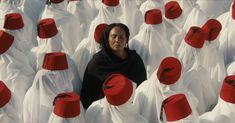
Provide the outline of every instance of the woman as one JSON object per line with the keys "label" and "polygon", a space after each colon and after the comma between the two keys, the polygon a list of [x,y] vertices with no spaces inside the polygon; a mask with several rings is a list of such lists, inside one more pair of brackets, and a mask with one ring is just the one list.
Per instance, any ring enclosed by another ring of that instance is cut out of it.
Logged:
{"label": "woman", "polygon": [[138,54],[134,51],[129,49],[128,46],[128,42],[130,34],[127,26],[123,24],[119,23],[113,23],[108,26],[104,31],[102,36],[101,37],[101,51],[95,54],[91,60],[88,64],[84,75],[83,84],[81,94],[81,100],[84,106],[84,108],[88,108],[94,100],[95,101],[104,97],[104,95],[102,91],[102,85],[109,74],[114,73],[121,73],[134,82],[138,85],[142,83],[146,78],[146,71],[142,60]]}

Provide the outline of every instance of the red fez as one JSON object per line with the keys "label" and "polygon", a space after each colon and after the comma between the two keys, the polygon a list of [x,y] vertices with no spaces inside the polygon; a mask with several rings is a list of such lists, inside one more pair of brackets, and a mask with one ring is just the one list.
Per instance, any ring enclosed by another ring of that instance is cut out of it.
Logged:
{"label": "red fez", "polygon": [[200,27],[192,26],[187,33],[184,39],[187,44],[195,48],[202,48],[206,39],[206,34]]}
{"label": "red fez", "polygon": [[173,57],[167,57],[162,60],[160,64],[157,72],[157,76],[161,84],[162,83],[168,85],[176,83],[176,81],[180,78],[181,74],[181,64],[179,60],[177,58]]}
{"label": "red fez", "polygon": [[189,104],[185,95],[183,94],[178,94],[171,96],[164,100],[163,103],[163,107],[165,112],[166,118],[168,122],[177,121],[185,118],[191,114],[192,112],[192,110]]}
{"label": "red fez", "polygon": [[105,5],[113,7],[113,6],[117,6],[119,4],[119,0],[102,0],[102,1]]}
{"label": "red fez", "polygon": [[4,26],[3,26],[5,29],[14,30],[20,29],[24,27],[24,24],[21,14],[17,13],[9,13],[11,14],[6,14],[5,17],[4,22]]}
{"label": "red fez", "polygon": [[224,77],[226,78],[224,79],[220,94],[220,97],[225,101],[230,103],[235,104],[235,75],[231,75],[231,76]]}
{"label": "red fez", "polygon": [[102,33],[108,26],[107,24],[103,23],[101,24],[100,24],[95,28],[94,37],[94,38],[97,43],[101,43],[100,40]]}
{"label": "red fez", "polygon": [[220,32],[222,28],[222,26],[220,22],[215,19],[211,19],[209,20],[204,24],[202,28],[206,33],[207,35],[206,40],[210,40],[209,41],[216,39]]}
{"label": "red fez", "polygon": [[56,35],[58,32],[54,19],[50,18],[48,18],[46,19],[40,20],[37,26],[38,30],[37,28],[38,32],[38,36],[41,38],[50,38]]}
{"label": "red fez", "polygon": [[2,30],[0,30],[0,54],[2,54],[8,50],[11,46],[13,44],[14,38],[13,36]]}
{"label": "red fez", "polygon": [[65,0],[50,0],[50,2],[55,4],[63,2]]}
{"label": "red fez", "polygon": [[147,11],[145,15],[145,23],[148,24],[158,24],[162,23],[163,19],[162,21],[162,15],[160,10],[158,9],[152,9],[148,11]]}
{"label": "red fez", "polygon": [[177,18],[182,14],[182,10],[179,4],[177,4],[179,3],[175,1],[171,1],[166,4],[164,10],[165,8],[165,17],[169,19],[173,19]]}
{"label": "red fez", "polygon": [[232,17],[235,21],[235,2],[233,2],[232,9]]}
{"label": "red fez", "polygon": [[111,74],[106,80],[103,85],[103,91],[105,95],[108,102],[112,105],[118,106],[123,104],[127,102],[130,98],[133,92],[133,89],[132,82],[127,78],[121,74]]}
{"label": "red fez", "polygon": [[63,118],[70,118],[78,116],[80,113],[80,96],[72,92],[65,92],[67,93],[62,93],[57,95],[54,101],[54,114]]}
{"label": "red fez", "polygon": [[63,70],[68,69],[68,65],[66,57],[66,54],[61,52],[52,52],[54,53],[49,53],[45,54],[44,60],[43,62],[43,66],[41,66],[45,69],[50,70]]}
{"label": "red fez", "polygon": [[4,83],[4,82],[0,80],[0,108],[1,108],[7,104],[10,100],[11,96],[11,92],[8,88]]}

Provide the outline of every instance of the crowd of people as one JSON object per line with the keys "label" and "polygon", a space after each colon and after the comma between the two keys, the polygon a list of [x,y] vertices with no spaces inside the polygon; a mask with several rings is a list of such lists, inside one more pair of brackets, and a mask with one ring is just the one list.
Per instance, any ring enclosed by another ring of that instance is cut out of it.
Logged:
{"label": "crowd of people", "polygon": [[235,113],[235,45],[234,41],[235,37],[235,1],[229,0],[0,0],[0,123],[223,123],[234,123]]}

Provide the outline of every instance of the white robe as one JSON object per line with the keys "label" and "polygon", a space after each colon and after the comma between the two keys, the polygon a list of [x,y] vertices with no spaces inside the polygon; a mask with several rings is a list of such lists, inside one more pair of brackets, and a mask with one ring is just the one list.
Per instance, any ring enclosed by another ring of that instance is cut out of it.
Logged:
{"label": "white robe", "polygon": [[136,105],[138,110],[140,114],[146,118],[149,122],[150,123],[162,123],[160,120],[160,116],[162,103],[164,99],[168,98],[169,96],[181,93],[185,94],[194,113],[197,117],[197,113],[196,109],[198,104],[198,100],[197,99],[188,89],[183,86],[183,82],[180,78],[175,84],[169,85],[161,84],[158,79],[156,75],[156,74],[157,69],[151,76],[151,77],[142,83],[136,90],[136,95],[134,101],[134,105]]}
{"label": "white robe", "polygon": [[63,2],[56,4],[46,5],[45,9],[43,11],[41,17],[40,15],[40,19],[51,18],[53,18],[55,21],[56,25],[58,29],[61,34],[62,40],[62,44],[63,50],[68,54],[72,56],[75,50],[75,49],[81,41],[83,37],[83,32],[80,27],[80,24],[76,21],[76,17],[67,11],[67,1],[65,0]]}
{"label": "white robe", "polygon": [[60,70],[54,71],[42,69],[43,70],[38,71],[38,72],[35,78],[32,86],[27,93],[23,104],[24,105],[23,109],[23,113],[24,123],[46,123],[48,120],[53,110],[53,101],[56,96],[60,93],[67,92],[72,92],[73,90],[72,81],[74,76],[72,72],[68,69],[64,70]]}
{"label": "white robe", "polygon": [[139,8],[144,18],[146,12],[151,9],[160,9],[162,12],[163,13],[164,8],[164,4],[160,2],[162,1],[157,0],[149,0],[145,1],[145,2],[141,4],[140,8]]}

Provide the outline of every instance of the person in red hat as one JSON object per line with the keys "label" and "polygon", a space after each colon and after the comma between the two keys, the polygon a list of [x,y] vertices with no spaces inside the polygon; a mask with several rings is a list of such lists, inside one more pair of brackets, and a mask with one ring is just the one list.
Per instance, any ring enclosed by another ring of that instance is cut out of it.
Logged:
{"label": "person in red hat", "polygon": [[139,8],[143,16],[145,16],[146,12],[152,9],[160,9],[162,11],[164,8],[164,4],[162,0],[145,0],[140,6],[140,8]]}
{"label": "person in red hat", "polygon": [[[23,12],[22,11],[22,10],[18,8],[19,6],[18,4],[20,3],[19,0],[2,0],[0,3],[0,11],[1,9],[0,16],[0,27],[3,28],[4,28],[4,23],[6,18],[4,17],[8,14],[15,13],[19,13],[21,15],[24,25],[22,29],[18,31],[20,32],[22,37],[24,37],[27,42],[30,42],[31,46],[35,46],[37,45],[37,41],[36,36],[37,36],[36,32],[36,28],[34,24],[30,18],[29,19],[28,15]],[[13,22],[11,21],[8,26],[10,25],[12,26],[16,24],[18,22]]]}
{"label": "person in red hat", "polygon": [[80,102],[80,96],[72,92],[64,92],[66,93],[61,93],[56,96],[53,103],[54,107],[54,109],[49,118],[48,123],[85,123],[84,114],[84,110],[82,105]]}
{"label": "person in red hat", "polygon": [[90,60],[92,59],[93,55],[101,50],[100,47],[100,38],[102,34],[102,33],[108,25],[104,23],[102,23],[97,26],[94,33],[94,36],[86,38],[80,43],[76,49],[76,50],[72,58],[74,61],[77,67],[79,73],[79,77],[83,80],[84,73],[87,65]]}
{"label": "person in red hat", "polygon": [[193,110],[194,110],[195,114],[197,114],[197,110],[196,110],[198,103],[198,101],[196,97],[183,85],[182,75],[182,69],[180,61],[177,58],[173,57],[165,57],[161,62],[159,66],[149,79],[145,81],[136,89],[136,93],[134,101],[134,104],[137,108],[139,113],[146,118],[149,122],[150,123],[162,123],[161,119],[160,121],[161,107],[162,101],[168,97],[175,94],[182,93],[186,95]]}
{"label": "person in red hat", "polygon": [[203,57],[201,53],[203,53],[201,51],[202,49],[207,36],[205,31],[201,28],[196,26],[192,26],[188,31],[177,52],[178,57],[182,63],[184,71],[184,79],[183,77],[184,84],[197,98],[199,100],[199,104],[197,108],[199,114],[201,114],[211,109],[216,103],[216,94],[213,88],[209,72],[202,66]]}
{"label": "person in red hat", "polygon": [[119,23],[120,21],[119,17],[122,15],[122,10],[121,6],[119,2],[119,0],[102,0],[102,2],[98,0],[95,2],[101,2],[100,5],[100,7],[98,9],[98,14],[91,23],[90,26],[88,33],[88,37],[93,36],[95,29],[99,24],[104,23],[108,24],[115,23]]}
{"label": "person in red hat", "polygon": [[92,20],[94,19],[96,15],[94,14],[96,13],[94,9],[89,4],[87,0],[69,0],[68,7],[67,5],[67,10],[76,17],[77,20],[80,24],[80,26],[84,33],[84,37],[87,37],[88,35],[89,28]]}
{"label": "person in red hat", "polygon": [[2,80],[11,91],[16,94],[16,95],[19,99],[19,106],[22,107],[25,94],[32,84],[35,74],[34,71],[30,65],[28,59],[26,55],[21,52],[15,47],[14,40],[14,36],[2,30],[0,30],[0,80]]}
{"label": "person in red hat", "polygon": [[[184,94],[177,94],[170,96],[165,99],[162,103],[162,107],[161,108],[162,112],[160,117],[163,119],[161,120],[167,123],[199,123],[199,119],[197,115],[198,114],[195,114],[190,105],[187,98]],[[163,111],[164,113],[166,115],[163,115]]]}
{"label": "person in red hat", "polygon": [[202,54],[203,60],[202,64],[205,69],[209,72],[212,82],[212,84],[210,85],[214,86],[213,88],[216,93],[216,95],[218,95],[222,84],[221,81],[223,81],[224,78],[226,74],[223,54],[219,51],[219,35],[222,29],[222,25],[221,24],[218,20],[214,19],[209,19],[202,27],[202,28],[207,34],[205,43],[205,47],[203,49]]}
{"label": "person in red hat", "polygon": [[229,75],[224,78],[223,83],[219,96],[218,102],[214,109],[211,111],[204,114],[200,116],[200,123],[223,123],[221,122],[228,123],[234,123],[235,111],[235,95],[234,97],[235,89],[235,75]]}
{"label": "person in red hat", "polygon": [[67,11],[67,1],[65,0],[48,0],[48,1],[39,19],[40,20],[48,18],[53,18],[55,22],[59,32],[61,33],[62,39],[61,41],[63,50],[65,52],[71,56],[75,51],[75,49],[81,41],[84,36],[83,34],[83,30],[80,28],[80,24],[77,20],[76,17]]}
{"label": "person in red hat", "polygon": [[0,101],[0,122],[3,123],[21,123],[21,108],[22,108],[19,103],[18,97],[16,97],[16,95],[10,91],[8,87],[3,83],[6,83],[0,80],[0,98],[1,96]]}
{"label": "person in red hat", "polygon": [[56,96],[57,94],[65,92],[72,92],[73,88],[72,81],[74,77],[73,73],[69,68],[69,63],[68,63],[66,54],[62,52],[54,52],[52,53],[48,53],[45,55],[42,67],[43,69],[38,71],[33,82],[32,86],[28,91],[25,97],[24,101],[23,110],[23,114],[24,122],[27,123],[45,123],[48,121],[49,117],[53,110],[53,100]]}
{"label": "person in red hat", "polygon": [[145,15],[145,22],[141,27],[139,33],[130,40],[129,45],[131,49],[135,49],[137,52],[141,57],[142,58],[146,68],[147,72],[147,78],[153,73],[164,57],[171,56],[173,55],[170,45],[169,41],[167,39],[165,24],[164,20],[163,20],[161,11],[158,9],[152,9],[148,11],[147,11]]}
{"label": "person in red hat", "polygon": [[120,0],[120,4],[122,8],[123,13],[120,17],[119,20],[120,18],[121,23],[122,23],[128,26],[130,30],[130,38],[131,38],[137,34],[141,25],[143,24],[144,20],[144,18],[141,12],[137,7],[136,2],[135,0],[127,1],[129,0]]}
{"label": "person in red hat", "polygon": [[139,114],[138,114],[136,109],[132,103],[134,96],[135,92],[136,84],[131,81],[123,75],[118,73],[114,73],[107,77],[107,78],[103,84],[103,93],[104,91],[105,98],[96,101],[92,103],[92,104],[87,110],[85,114],[86,122],[87,123],[148,123],[146,119],[145,119]]}
{"label": "person in red hat", "polygon": [[95,54],[89,62],[86,68],[83,79],[83,82],[81,94],[81,100],[85,108],[88,108],[91,104],[92,102],[97,100],[103,98],[104,94],[102,92],[102,85],[107,77],[112,73],[117,72],[118,72],[124,75],[134,82],[137,83],[137,86],[145,80],[146,80],[146,71],[144,65],[144,64],[141,58],[135,51],[136,50],[130,50],[128,46],[129,35],[130,35],[128,27],[126,25],[119,23],[113,23],[108,26],[104,31],[100,39],[101,43],[101,50]]}

